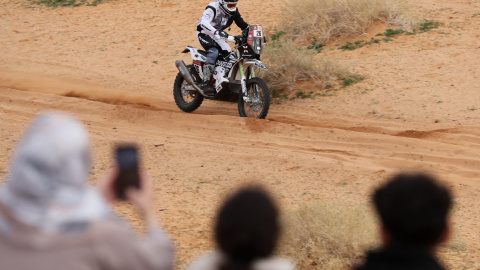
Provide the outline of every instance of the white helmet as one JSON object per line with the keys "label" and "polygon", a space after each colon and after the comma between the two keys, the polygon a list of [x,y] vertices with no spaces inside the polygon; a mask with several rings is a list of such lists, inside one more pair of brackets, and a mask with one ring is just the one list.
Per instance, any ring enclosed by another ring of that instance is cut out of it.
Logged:
{"label": "white helmet", "polygon": [[233,15],[236,11],[237,10],[237,6],[238,0],[220,0],[220,7],[226,14]]}

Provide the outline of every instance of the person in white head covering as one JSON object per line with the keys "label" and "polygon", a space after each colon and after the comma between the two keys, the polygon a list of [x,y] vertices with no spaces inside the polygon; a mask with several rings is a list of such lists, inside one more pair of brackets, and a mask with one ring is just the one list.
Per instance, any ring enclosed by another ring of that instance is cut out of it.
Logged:
{"label": "person in white head covering", "polygon": [[149,234],[144,238],[138,237],[129,226],[113,214],[109,203],[113,198],[113,180],[116,176],[115,169],[108,175],[103,183],[101,192],[87,186],[90,164],[90,144],[87,132],[81,123],[73,117],[65,114],[52,112],[41,115],[34,120],[18,145],[6,183],[0,190],[0,259],[2,269],[65,269],[74,270],[103,269],[173,269],[173,246],[168,237],[158,225],[152,209],[152,194],[150,178],[141,175],[142,189],[127,191],[127,199],[135,205],[145,220]]}

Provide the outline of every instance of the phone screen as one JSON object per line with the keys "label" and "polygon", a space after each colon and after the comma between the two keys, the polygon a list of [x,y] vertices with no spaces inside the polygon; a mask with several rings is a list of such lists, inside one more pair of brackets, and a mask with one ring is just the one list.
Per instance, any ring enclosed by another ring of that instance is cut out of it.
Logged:
{"label": "phone screen", "polygon": [[114,185],[116,194],[119,199],[125,200],[126,198],[125,190],[131,187],[140,188],[139,173],[139,166],[138,151],[136,146],[132,145],[126,146],[118,146],[116,149],[116,160],[119,170],[117,178]]}

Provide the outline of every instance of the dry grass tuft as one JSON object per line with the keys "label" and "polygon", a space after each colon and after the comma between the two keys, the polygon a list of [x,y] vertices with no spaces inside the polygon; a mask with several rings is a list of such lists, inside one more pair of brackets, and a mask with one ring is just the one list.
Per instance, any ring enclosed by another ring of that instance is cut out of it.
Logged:
{"label": "dry grass tuft", "polygon": [[282,12],[282,16],[285,20],[281,28],[287,33],[288,37],[300,40],[310,40],[314,39],[321,43],[326,43],[333,38],[354,36],[363,34],[375,22],[381,22],[404,29],[408,31],[412,31],[417,23],[411,14],[408,6],[404,0],[288,0]]}
{"label": "dry grass tuft", "polygon": [[377,232],[373,214],[368,209],[360,207],[352,207],[345,205],[333,205],[317,203],[315,204],[305,204],[295,211],[286,214],[284,229],[285,227],[284,236],[280,242],[279,254],[290,258],[297,262],[297,269],[348,269],[363,258],[365,251],[374,246]]}
{"label": "dry grass tuft", "polygon": [[347,77],[351,74],[346,67],[342,66],[325,56],[321,55],[316,55],[313,50],[309,50],[295,47],[292,41],[285,41],[284,43],[276,42],[266,47],[262,59],[269,69],[269,70],[260,74],[267,83],[271,89],[281,89],[287,92],[302,88],[303,84],[306,83],[311,86],[313,81],[313,86],[319,89],[331,87],[339,78]]}
{"label": "dry grass tuft", "polygon": [[44,5],[46,6],[55,8],[60,7],[76,7],[85,5],[86,6],[95,6],[101,3],[107,1],[105,0],[31,0],[29,1],[33,4],[40,5]]}
{"label": "dry grass tuft", "polygon": [[[270,70],[260,74],[272,90],[272,97],[281,92],[283,97],[291,96],[297,92],[306,93],[309,98],[320,95],[331,95],[331,92],[322,94],[321,90],[331,91],[336,86],[345,87],[351,84],[349,78],[363,78],[363,76],[349,72],[347,68],[321,54],[316,54],[322,51],[324,45],[334,38],[357,36],[365,33],[370,26],[377,22],[381,22],[398,27],[404,31],[412,31],[418,26],[418,22],[411,16],[408,6],[403,0],[286,0],[281,17],[286,19],[280,27],[281,31],[272,34],[270,39],[274,42],[267,47],[262,58]],[[306,48],[298,47],[306,44],[312,44]],[[352,82],[354,83],[361,81],[360,79]]]}

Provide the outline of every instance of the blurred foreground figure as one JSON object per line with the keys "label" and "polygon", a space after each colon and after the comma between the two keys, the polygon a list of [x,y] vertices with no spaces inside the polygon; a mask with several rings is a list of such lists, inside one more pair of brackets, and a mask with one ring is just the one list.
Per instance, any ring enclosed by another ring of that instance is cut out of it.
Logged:
{"label": "blurred foreground figure", "polygon": [[102,193],[87,187],[90,164],[89,140],[87,132],[77,120],[69,116],[57,113],[49,113],[40,116],[31,124],[17,147],[7,182],[0,190],[0,268],[20,270],[27,269],[50,270],[61,269],[78,270],[101,269],[155,269],[170,270],[173,264],[173,251],[171,241],[156,224],[151,205],[151,192],[148,188],[150,179],[143,177],[143,188],[129,191],[129,201],[135,205],[143,216],[148,227],[148,236],[144,239],[139,238],[127,225],[112,213],[109,204],[112,182],[115,176],[115,170],[105,180]]}
{"label": "blurred foreground figure", "polygon": [[268,194],[263,190],[259,188],[250,187],[242,189],[235,193],[232,197],[228,198],[219,211],[217,215],[215,227],[215,239],[219,250],[215,253],[204,255],[193,262],[187,268],[187,270],[290,270],[295,269],[294,263],[286,259],[271,257],[276,245],[280,233],[279,214],[276,206]]}
{"label": "blurred foreground figure", "polygon": [[438,270],[445,269],[436,261],[435,254],[437,247],[447,240],[449,235],[449,229],[447,221],[452,202],[450,192],[428,175],[420,174],[399,174],[373,193],[373,202],[380,218],[382,229],[381,233],[382,247],[380,251],[369,252],[366,261],[363,266],[357,268],[358,270],[389,269],[430,270]]}

